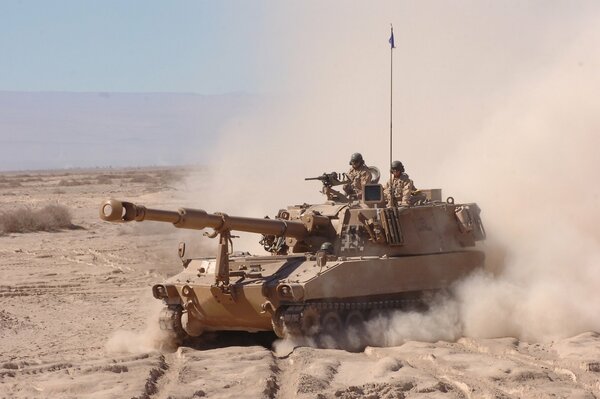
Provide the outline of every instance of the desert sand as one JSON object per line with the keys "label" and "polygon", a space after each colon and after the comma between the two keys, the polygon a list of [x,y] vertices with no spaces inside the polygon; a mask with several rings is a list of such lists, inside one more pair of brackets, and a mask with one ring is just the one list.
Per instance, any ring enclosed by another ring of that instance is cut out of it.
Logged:
{"label": "desert sand", "polygon": [[169,347],[158,330],[156,320],[161,304],[152,297],[150,286],[179,271],[181,265],[177,255],[177,242],[201,236],[198,232],[181,232],[166,225],[118,225],[102,222],[97,215],[101,200],[112,197],[173,209],[186,186],[173,179],[181,170],[146,168],[140,169],[2,173],[0,184],[0,212],[6,212],[26,206],[35,209],[51,204],[65,205],[70,211],[75,228],[51,232],[8,233],[0,237],[0,398],[226,398],[230,397],[269,398],[595,398],[600,396],[600,334],[589,331],[568,338],[546,342],[526,342],[510,337],[488,338],[460,337],[453,340],[428,342],[406,339],[395,347],[369,346],[357,353],[276,340],[273,334],[232,333],[202,337],[178,348]]}

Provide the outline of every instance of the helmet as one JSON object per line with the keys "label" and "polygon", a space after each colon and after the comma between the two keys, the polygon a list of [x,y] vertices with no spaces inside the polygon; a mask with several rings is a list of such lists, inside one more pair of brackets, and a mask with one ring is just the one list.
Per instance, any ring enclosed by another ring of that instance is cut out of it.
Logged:
{"label": "helmet", "polygon": [[404,171],[405,170],[403,165],[402,162],[398,161],[393,161],[391,164],[391,171],[400,171],[402,174]]}
{"label": "helmet", "polygon": [[362,155],[359,153],[353,153],[351,156],[349,164],[352,165],[352,163],[356,162],[360,164],[364,163],[364,161]]}
{"label": "helmet", "polygon": [[320,250],[321,250],[327,253],[331,254],[333,251],[333,244],[330,242],[325,242],[321,245]]}

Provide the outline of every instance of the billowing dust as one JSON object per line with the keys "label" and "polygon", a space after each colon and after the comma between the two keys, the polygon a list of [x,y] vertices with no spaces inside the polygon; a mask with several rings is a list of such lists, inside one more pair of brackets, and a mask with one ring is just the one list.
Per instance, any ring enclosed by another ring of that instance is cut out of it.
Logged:
{"label": "billowing dust", "polygon": [[600,31],[585,27],[571,45],[544,71],[514,87],[509,101],[500,105],[479,134],[475,136],[459,151],[452,171],[446,170],[440,173],[444,180],[465,191],[473,192],[484,211],[490,240],[506,251],[504,269],[499,276],[476,275],[458,287],[457,293],[465,335],[481,337],[513,336],[529,340],[553,340],[582,332],[600,330],[600,293],[597,289],[600,283],[600,235],[594,226],[600,218],[598,176],[600,165],[597,150],[600,140],[600,115],[595,111],[600,104],[597,93],[600,88],[600,77],[597,73],[598,55],[588,51],[600,43]]}
{"label": "billowing dust", "polygon": [[176,348],[176,344],[172,337],[168,332],[161,330],[157,321],[164,305],[160,302],[148,295],[146,299],[141,306],[147,309],[140,309],[141,312],[145,310],[148,315],[146,319],[145,328],[134,331],[128,330],[119,330],[114,332],[109,338],[105,345],[105,349],[110,353],[130,353],[135,354],[156,351],[170,351]]}
{"label": "billowing dust", "polygon": [[[347,169],[350,153],[362,152],[368,164],[378,166],[386,178],[389,136],[389,52],[387,38],[390,19],[402,22],[396,25],[394,157],[403,161],[418,188],[442,188],[445,196],[452,195],[460,202],[478,202],[487,231],[488,272],[472,276],[453,289],[453,298],[434,305],[428,314],[399,314],[368,323],[368,344],[395,345],[409,338],[428,341],[453,340],[461,336],[486,337],[512,336],[533,341],[546,341],[591,330],[600,331],[600,272],[599,196],[600,94],[598,8],[592,4],[577,14],[546,13],[541,4],[537,20],[519,20],[500,4],[486,6],[501,10],[484,10],[486,15],[500,15],[485,21],[487,34],[478,39],[467,35],[470,29],[449,6],[438,3],[434,6],[387,6],[385,15],[367,6],[350,11],[341,8],[339,19],[298,9],[286,31],[286,42],[273,50],[288,61],[281,64],[282,88],[296,94],[274,94],[246,115],[237,115],[223,132],[210,162],[212,174],[202,181],[189,180],[186,196],[195,198],[204,210],[259,217],[273,215],[288,204],[322,201],[319,182],[303,182],[303,178]],[[436,36],[435,17],[456,19],[457,42],[450,52]],[[257,236],[245,235],[235,241],[236,248],[261,253]],[[344,38],[322,34],[337,20]],[[458,61],[433,66],[429,61],[443,62],[441,54]],[[361,20],[360,29],[350,29],[348,23]],[[310,22],[310,32],[299,29]]]}

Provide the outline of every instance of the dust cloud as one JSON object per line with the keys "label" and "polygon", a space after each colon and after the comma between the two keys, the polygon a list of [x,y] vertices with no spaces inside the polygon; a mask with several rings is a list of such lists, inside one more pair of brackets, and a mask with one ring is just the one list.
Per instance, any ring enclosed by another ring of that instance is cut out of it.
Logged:
{"label": "dust cloud", "polygon": [[148,316],[146,320],[144,331],[118,330],[112,333],[105,344],[105,348],[108,353],[127,353],[138,354],[156,351],[169,351],[176,348],[176,344],[168,332],[161,330],[157,322],[161,311],[164,307],[163,303],[154,299],[149,295],[143,303],[146,304]]}
{"label": "dust cloud", "polygon": [[[346,171],[351,152],[362,151],[367,163],[387,172],[389,133],[389,22],[395,23],[396,45],[394,56],[394,157],[403,161],[418,188],[440,187],[461,202],[478,202],[490,237],[485,245],[492,272],[473,276],[455,289],[455,299],[424,316],[402,314],[380,322],[372,329],[390,331],[377,338],[383,344],[395,344],[408,337],[422,340],[455,339],[461,335],[477,337],[512,336],[533,341],[546,341],[591,330],[600,331],[600,300],[599,285],[600,235],[597,231],[600,158],[596,155],[600,142],[600,78],[598,74],[600,38],[600,7],[593,2],[582,2],[580,9],[558,4],[533,3],[523,8],[507,4],[382,3],[377,9],[371,5],[323,8],[316,2],[283,13],[274,5],[272,22],[264,27],[266,47],[279,58],[264,54],[265,72],[277,86],[250,113],[233,118],[222,132],[210,162],[212,173],[205,181],[188,181],[191,193],[208,210],[260,217],[274,214],[287,204],[321,201],[318,182],[304,182],[302,178],[332,171]],[[260,253],[256,235],[237,240],[235,244]]]}
{"label": "dust cloud", "polygon": [[490,236],[507,249],[505,268],[500,277],[476,276],[457,290],[462,304],[462,317],[467,335],[488,337],[508,335],[533,340],[552,340],[591,330],[600,331],[600,293],[597,289],[600,283],[600,234],[595,226],[600,218],[598,203],[600,188],[594,183],[598,180],[600,165],[597,150],[600,143],[600,116],[596,111],[600,103],[597,94],[600,89],[600,77],[597,73],[600,57],[590,50],[600,44],[600,32],[595,28],[582,31],[577,40],[553,66],[546,71],[515,88],[510,102],[501,107],[469,148],[473,163],[487,166],[475,168],[467,175],[465,188],[480,188],[479,200],[486,211]]}

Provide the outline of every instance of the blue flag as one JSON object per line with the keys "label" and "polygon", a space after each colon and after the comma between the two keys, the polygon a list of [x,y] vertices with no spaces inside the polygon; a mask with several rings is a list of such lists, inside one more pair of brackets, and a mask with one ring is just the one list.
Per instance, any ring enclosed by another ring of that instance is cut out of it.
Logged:
{"label": "blue flag", "polygon": [[390,43],[392,49],[395,48],[394,38],[393,29],[392,27],[391,29],[391,35],[389,39],[389,43]]}

